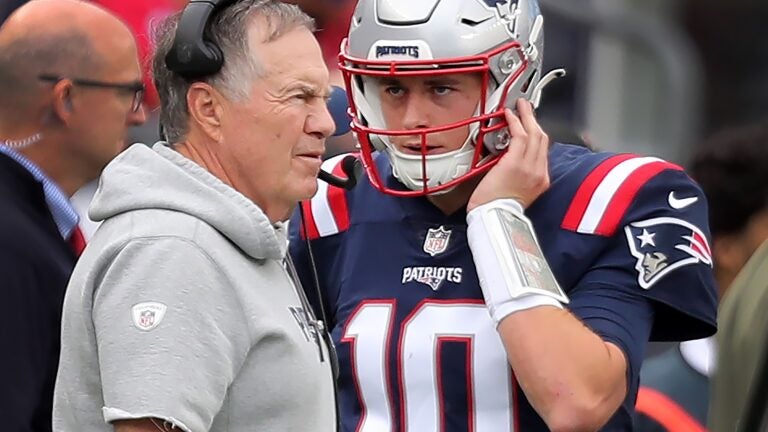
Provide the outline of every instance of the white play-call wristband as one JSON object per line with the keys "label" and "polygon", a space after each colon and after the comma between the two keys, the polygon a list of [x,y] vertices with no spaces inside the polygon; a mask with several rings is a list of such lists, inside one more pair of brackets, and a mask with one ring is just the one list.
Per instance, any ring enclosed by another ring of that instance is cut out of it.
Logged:
{"label": "white play-call wristband", "polygon": [[499,199],[472,209],[467,215],[468,227],[467,235],[486,304],[492,317],[497,325],[504,317],[519,311],[547,305],[562,308],[564,303],[568,303],[568,298],[559,286],[540,248],[530,221],[524,214],[522,206],[515,199]]}

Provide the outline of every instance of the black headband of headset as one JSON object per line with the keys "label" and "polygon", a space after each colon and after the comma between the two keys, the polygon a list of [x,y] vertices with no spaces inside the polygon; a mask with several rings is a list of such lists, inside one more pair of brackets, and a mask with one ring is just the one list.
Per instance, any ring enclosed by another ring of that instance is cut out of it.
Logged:
{"label": "black headband of headset", "polygon": [[204,37],[204,33],[210,19],[217,11],[223,9],[238,0],[191,0],[183,11],[174,38],[173,44],[165,59],[165,63],[169,70],[187,79],[198,79],[215,74],[222,68],[224,60],[222,51],[216,44]]}

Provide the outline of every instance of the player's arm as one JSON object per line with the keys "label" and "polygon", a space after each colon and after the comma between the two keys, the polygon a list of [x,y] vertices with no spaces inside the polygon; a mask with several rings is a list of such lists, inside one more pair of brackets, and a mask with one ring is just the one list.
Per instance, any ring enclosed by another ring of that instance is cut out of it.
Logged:
{"label": "player's arm", "polygon": [[519,271],[509,264],[510,245],[505,245],[503,239],[509,238],[510,230],[516,235],[522,235],[527,220],[521,211],[548,188],[548,139],[537,123],[530,104],[519,101],[517,107],[520,118],[507,111],[507,119],[512,136],[508,151],[479,184],[468,203],[469,240],[486,302],[493,317],[517,379],[530,402],[552,431],[594,431],[603,426],[615,412],[626,396],[627,361],[620,348],[604,340],[563,307],[564,295],[556,290],[541,289],[527,293]]}
{"label": "player's arm", "polygon": [[607,342],[588,328],[567,310],[549,306],[537,307],[511,314],[499,323],[498,329],[519,384],[529,400],[548,425],[552,431],[595,431],[604,425],[616,411],[626,397],[627,361],[621,349],[611,342]]}

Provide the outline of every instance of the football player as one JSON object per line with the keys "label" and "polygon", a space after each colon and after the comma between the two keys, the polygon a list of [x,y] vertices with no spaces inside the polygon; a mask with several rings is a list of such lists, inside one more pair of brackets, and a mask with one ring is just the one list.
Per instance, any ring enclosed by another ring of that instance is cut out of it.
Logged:
{"label": "football player", "polygon": [[[533,114],[543,87],[562,71],[542,75],[543,19],[536,0],[359,0],[340,58],[365,174],[350,191],[321,182],[318,194],[295,215],[290,247],[309,297],[326,320],[338,352],[340,407],[344,431],[630,431],[640,365],[647,341],[701,338],[714,333],[716,305],[705,198],[697,185],[677,166],[660,159],[627,154],[595,153],[582,147],[549,142]],[[341,176],[344,155],[325,161],[325,168]]]}

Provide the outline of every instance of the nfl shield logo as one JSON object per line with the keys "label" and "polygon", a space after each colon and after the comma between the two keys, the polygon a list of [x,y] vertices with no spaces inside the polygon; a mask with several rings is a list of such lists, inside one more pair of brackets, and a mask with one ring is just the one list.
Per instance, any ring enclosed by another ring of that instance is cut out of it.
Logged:
{"label": "nfl shield logo", "polygon": [[143,331],[148,331],[157,327],[164,318],[167,308],[165,304],[158,302],[144,302],[134,305],[132,308],[132,318],[135,327]]}
{"label": "nfl shield logo", "polygon": [[444,252],[447,248],[451,234],[451,230],[446,230],[443,225],[436,229],[429,229],[424,242],[423,249],[424,251],[434,257],[436,255]]}
{"label": "nfl shield logo", "polygon": [[154,323],[155,316],[155,312],[149,310],[145,310],[140,313],[139,324],[140,327],[145,328],[151,327]]}

